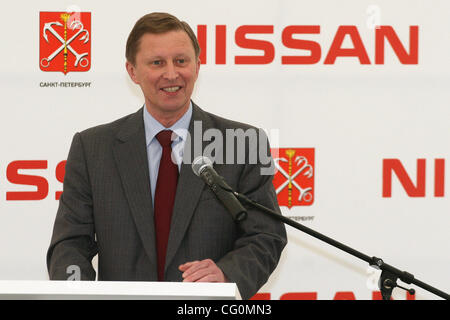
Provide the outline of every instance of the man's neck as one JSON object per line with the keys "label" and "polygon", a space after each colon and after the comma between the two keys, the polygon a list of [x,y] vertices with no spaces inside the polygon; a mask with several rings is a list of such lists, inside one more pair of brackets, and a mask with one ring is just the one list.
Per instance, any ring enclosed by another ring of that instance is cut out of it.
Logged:
{"label": "man's neck", "polygon": [[189,108],[190,104],[189,100],[188,104],[181,109],[173,112],[159,112],[150,107],[148,102],[146,102],[146,108],[149,113],[151,116],[165,127],[168,128],[172,126],[174,124],[186,113]]}

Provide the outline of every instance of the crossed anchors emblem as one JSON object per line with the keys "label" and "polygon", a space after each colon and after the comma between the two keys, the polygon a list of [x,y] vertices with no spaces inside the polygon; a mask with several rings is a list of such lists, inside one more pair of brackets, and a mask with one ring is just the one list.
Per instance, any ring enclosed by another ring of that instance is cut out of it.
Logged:
{"label": "crossed anchors emblem", "polygon": [[[297,155],[294,160],[294,156],[296,151],[292,149],[289,149],[285,151],[287,158],[275,158],[274,162],[277,169],[287,180],[279,186],[276,190],[276,194],[279,194],[283,189],[288,188],[288,208],[292,207],[292,191],[294,186],[299,192],[298,202],[299,201],[311,202],[313,198],[312,192],[312,187],[302,188],[294,179],[301,174],[302,174],[308,178],[312,178],[313,174],[313,167],[309,164],[307,159],[303,156]],[[292,169],[293,159],[298,167],[300,167],[296,172],[292,173]],[[280,164],[280,162],[288,163],[288,172],[285,171]]]}
{"label": "crossed anchors emblem", "polygon": [[[43,37],[48,44],[49,41],[48,36],[48,32],[52,34],[62,45],[47,57],[41,59],[40,63],[43,68],[47,68],[55,57],[62,52],[64,56],[64,72],[66,75],[68,62],[67,63],[68,51],[70,51],[75,57],[75,61],[74,66],[77,67],[78,65],[85,68],[89,65],[89,61],[86,57],[89,52],[82,53],[78,53],[70,44],[77,38],[85,44],[89,41],[89,31],[85,29],[81,21],[77,20],[72,21],[69,26],[67,25],[70,17],[70,13],[64,13],[60,15],[63,23],[56,21],[45,23],[43,30]],[[53,27],[54,26],[64,27],[64,37],[61,36]],[[67,39],[67,30],[68,28],[72,30],[79,30],[69,39]]]}

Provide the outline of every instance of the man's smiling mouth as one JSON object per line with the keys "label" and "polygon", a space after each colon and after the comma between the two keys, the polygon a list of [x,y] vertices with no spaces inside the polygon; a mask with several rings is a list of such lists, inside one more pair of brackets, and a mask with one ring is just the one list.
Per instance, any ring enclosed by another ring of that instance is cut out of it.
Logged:
{"label": "man's smiling mouth", "polygon": [[180,87],[182,86],[171,86],[173,87],[168,87],[160,89],[166,92],[172,93],[177,91],[182,88]]}

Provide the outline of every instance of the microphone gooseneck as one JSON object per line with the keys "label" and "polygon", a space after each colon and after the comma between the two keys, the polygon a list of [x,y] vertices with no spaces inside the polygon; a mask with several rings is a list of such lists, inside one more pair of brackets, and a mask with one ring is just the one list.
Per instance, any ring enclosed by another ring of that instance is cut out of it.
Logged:
{"label": "microphone gooseneck", "polygon": [[232,188],[225,182],[224,178],[217,173],[213,167],[212,161],[208,157],[200,156],[195,158],[192,164],[192,171],[203,180],[215,194],[217,198],[227,209],[235,222],[243,221],[247,216],[247,211],[233,193]]}

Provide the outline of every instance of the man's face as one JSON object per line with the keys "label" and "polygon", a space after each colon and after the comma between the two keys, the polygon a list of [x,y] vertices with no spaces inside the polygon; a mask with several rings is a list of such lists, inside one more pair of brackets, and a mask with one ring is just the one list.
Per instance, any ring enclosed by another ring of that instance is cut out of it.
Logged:
{"label": "man's face", "polygon": [[181,31],[172,31],[161,34],[145,34],[141,37],[138,51],[136,55],[135,66],[128,62],[126,66],[131,79],[140,86],[145,97],[147,108],[152,115],[158,118],[165,118],[184,114],[189,106],[190,100],[198,74],[200,66],[200,60],[196,59],[193,45],[189,37],[185,32]]}

